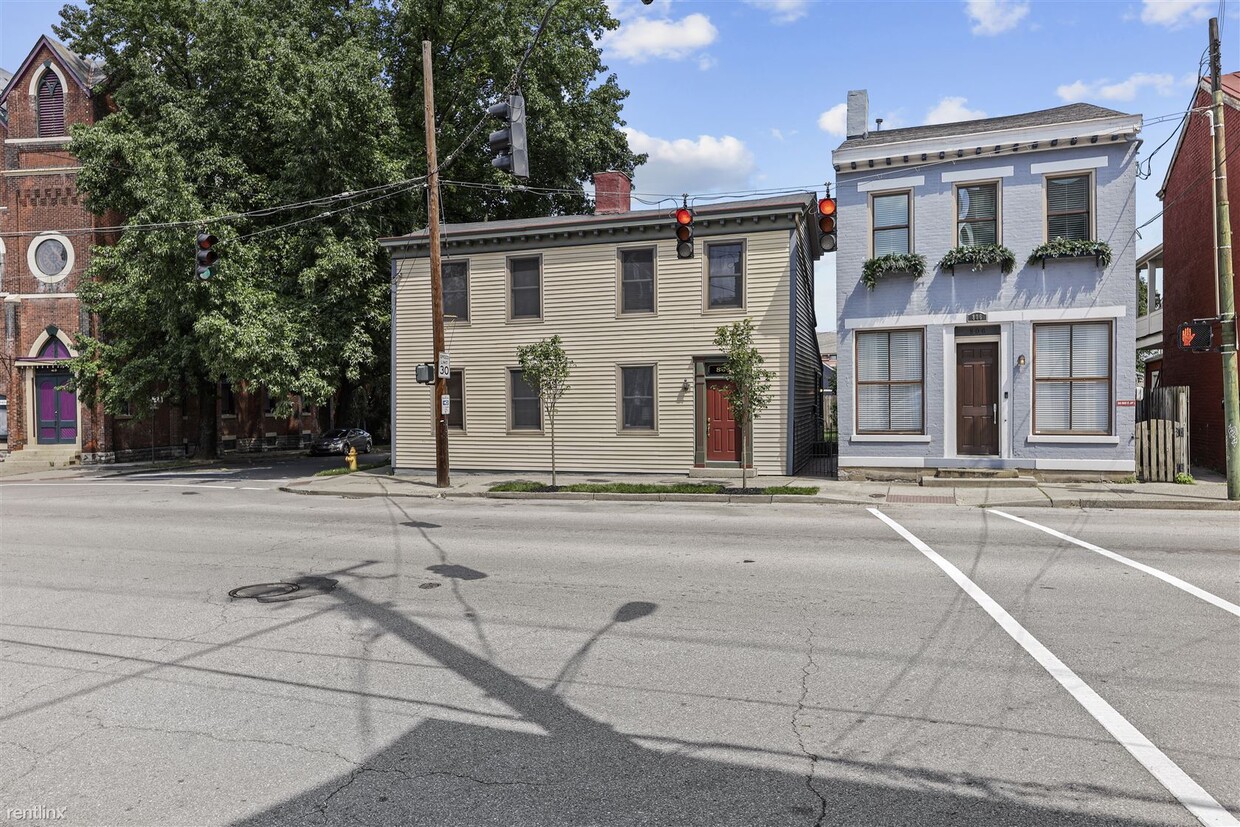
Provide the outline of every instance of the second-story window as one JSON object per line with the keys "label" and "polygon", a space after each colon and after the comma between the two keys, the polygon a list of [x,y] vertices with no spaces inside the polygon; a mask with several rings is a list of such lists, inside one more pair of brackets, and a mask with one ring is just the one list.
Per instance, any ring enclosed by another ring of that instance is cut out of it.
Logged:
{"label": "second-story window", "polygon": [[890,254],[907,254],[911,252],[910,241],[910,193],[904,192],[891,194],[877,195],[872,198],[873,224],[873,256],[878,257]]}
{"label": "second-story window", "polygon": [[998,244],[997,219],[997,183],[987,183],[957,187],[957,246],[970,247]]}
{"label": "second-story window", "polygon": [[510,276],[510,318],[514,319],[541,318],[541,258],[535,257],[515,258],[509,260]]}
{"label": "second-story window", "polygon": [[1070,176],[1048,178],[1046,183],[1047,201],[1047,239],[1089,240],[1091,236],[1090,203],[1090,189],[1091,177],[1087,172]]}
{"label": "second-story window", "polygon": [[38,137],[64,136],[65,132],[65,123],[63,89],[57,76],[50,69],[39,82],[37,102],[38,110]]}
{"label": "second-story window", "polygon": [[706,244],[707,259],[708,301],[708,308],[744,308],[744,246],[742,242]]}
{"label": "second-story window", "polygon": [[620,250],[620,283],[621,287],[620,306],[620,313],[649,313],[655,311],[655,248]]}
{"label": "second-story window", "polygon": [[468,262],[464,261],[442,262],[442,283],[443,311],[445,318],[454,317],[458,321],[469,321],[469,302],[468,279],[469,271]]}

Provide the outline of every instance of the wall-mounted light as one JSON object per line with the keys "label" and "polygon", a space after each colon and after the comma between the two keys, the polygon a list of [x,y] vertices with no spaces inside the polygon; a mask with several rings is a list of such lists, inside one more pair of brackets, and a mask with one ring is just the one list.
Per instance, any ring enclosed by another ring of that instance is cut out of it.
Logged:
{"label": "wall-mounted light", "polygon": [[689,378],[682,381],[681,390],[683,392],[688,392],[691,387]]}
{"label": "wall-mounted light", "polygon": [[1021,368],[1025,367],[1026,363],[1026,358],[1024,354],[1021,354],[1018,358],[1017,362],[1017,366]]}

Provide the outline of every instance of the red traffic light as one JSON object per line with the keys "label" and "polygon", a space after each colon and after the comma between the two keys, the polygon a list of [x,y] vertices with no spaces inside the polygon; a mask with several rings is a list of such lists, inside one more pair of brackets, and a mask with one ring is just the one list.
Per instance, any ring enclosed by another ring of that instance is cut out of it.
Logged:
{"label": "red traffic light", "polygon": [[680,208],[676,210],[675,217],[678,225],[688,225],[692,223],[693,219],[692,212],[686,208]]}
{"label": "red traffic light", "polygon": [[212,247],[218,240],[215,236],[201,231],[197,236],[197,245],[200,250],[210,250]]}
{"label": "red traffic light", "polygon": [[834,231],[836,226],[836,221],[833,216],[827,215],[823,215],[819,220],[818,224],[819,228],[822,233],[830,233]]}
{"label": "red traffic light", "polygon": [[836,204],[835,199],[827,197],[818,200],[818,210],[821,216],[833,216],[836,211]]}

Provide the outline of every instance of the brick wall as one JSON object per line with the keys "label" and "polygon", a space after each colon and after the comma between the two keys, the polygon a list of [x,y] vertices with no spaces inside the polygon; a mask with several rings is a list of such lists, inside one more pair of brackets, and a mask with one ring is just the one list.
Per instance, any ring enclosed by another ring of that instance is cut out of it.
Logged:
{"label": "brick wall", "polygon": [[[1177,339],[1179,323],[1218,315],[1215,239],[1215,219],[1212,178],[1213,154],[1208,115],[1203,112],[1191,116],[1182,142],[1169,174],[1163,196],[1164,282],[1164,349],[1161,385],[1185,385],[1190,387],[1190,455],[1192,464],[1221,470],[1225,468],[1224,428],[1221,356],[1217,353],[1195,353],[1178,349]],[[1240,153],[1234,154],[1240,145],[1240,110],[1226,105],[1228,168],[1228,193],[1233,240],[1233,271],[1236,275],[1234,289],[1240,295],[1240,253],[1234,241],[1240,228]],[[1199,90],[1193,107],[1206,107],[1212,102],[1209,92]],[[1219,331],[1216,325],[1215,336],[1217,343]]]}

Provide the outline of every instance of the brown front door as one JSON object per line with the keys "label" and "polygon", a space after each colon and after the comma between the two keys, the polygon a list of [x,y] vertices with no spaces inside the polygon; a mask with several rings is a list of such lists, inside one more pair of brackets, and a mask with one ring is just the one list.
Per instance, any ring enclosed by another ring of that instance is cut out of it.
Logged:
{"label": "brown front door", "polygon": [[706,402],[708,425],[706,461],[739,461],[739,443],[737,429],[724,390],[732,388],[732,383],[727,381],[707,381],[706,386]]}
{"label": "brown front door", "polygon": [[997,455],[999,451],[998,401],[998,343],[994,342],[957,343],[957,450],[959,455]]}

